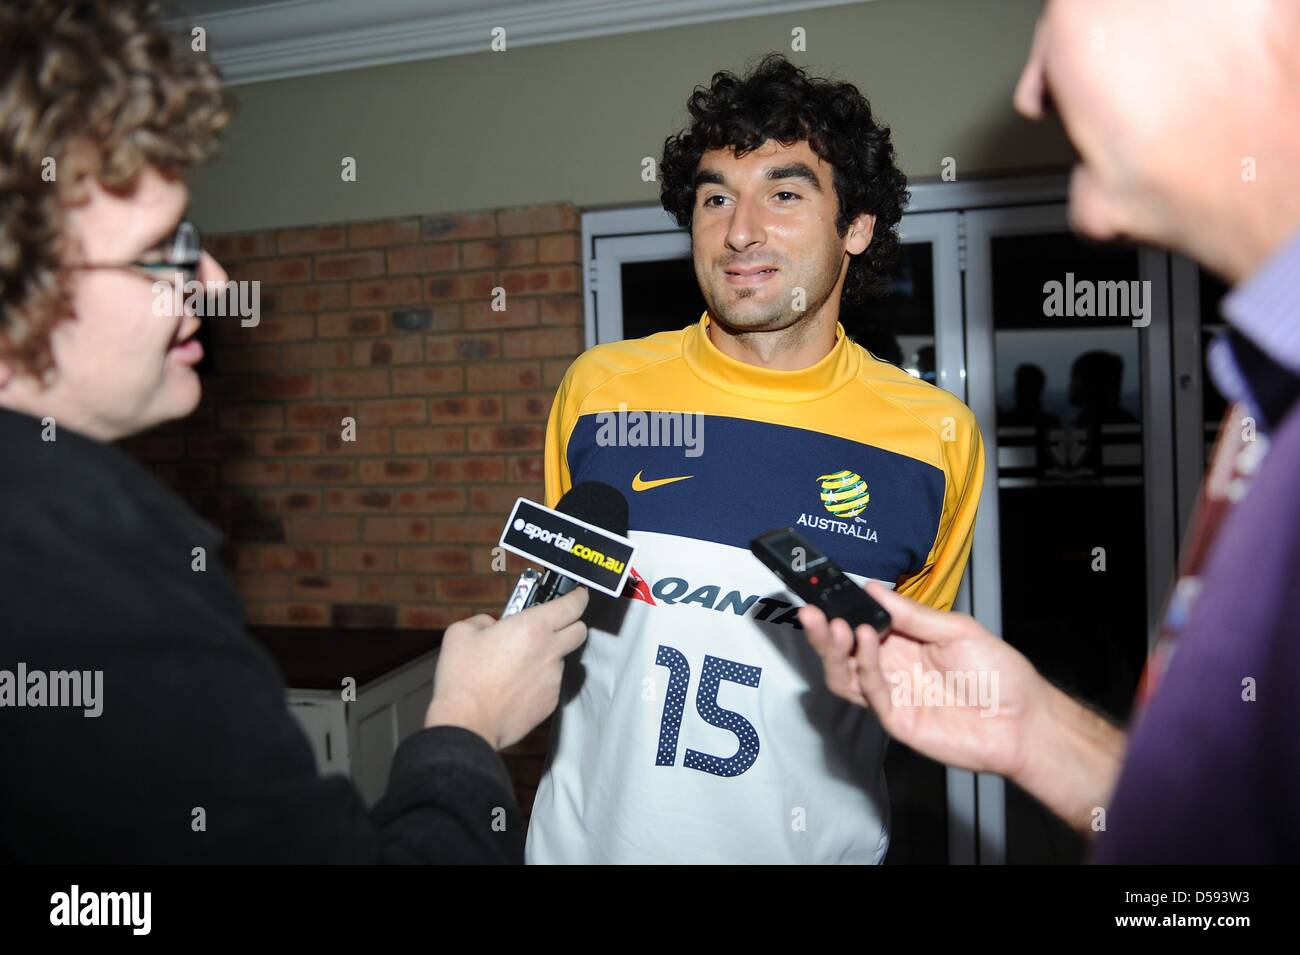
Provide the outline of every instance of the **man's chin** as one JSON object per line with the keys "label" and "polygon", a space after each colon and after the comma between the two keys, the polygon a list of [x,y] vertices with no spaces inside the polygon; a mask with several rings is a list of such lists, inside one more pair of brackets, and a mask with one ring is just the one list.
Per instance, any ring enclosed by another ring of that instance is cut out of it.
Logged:
{"label": "man's chin", "polygon": [[164,400],[157,405],[156,419],[139,430],[145,430],[172,421],[188,417],[198,408],[202,395],[202,386],[198,374],[188,367],[184,373],[168,383],[169,387]]}
{"label": "man's chin", "polygon": [[1076,232],[1090,239],[1102,242],[1116,240],[1121,234],[1120,225],[1110,213],[1111,203],[1107,202],[1097,179],[1090,169],[1084,166],[1076,166],[1071,177],[1069,191],[1069,219],[1071,228]]}
{"label": "man's chin", "polygon": [[722,324],[735,331],[750,331],[771,330],[783,328],[797,321],[798,316],[773,307],[770,302],[760,302],[750,298],[726,302],[720,305],[710,304],[709,310],[711,315]]}

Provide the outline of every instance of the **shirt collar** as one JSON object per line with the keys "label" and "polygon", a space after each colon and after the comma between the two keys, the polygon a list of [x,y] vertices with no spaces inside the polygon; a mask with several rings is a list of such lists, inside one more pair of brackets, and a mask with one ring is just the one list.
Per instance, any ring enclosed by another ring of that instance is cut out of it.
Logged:
{"label": "shirt collar", "polygon": [[706,310],[698,323],[687,330],[683,345],[683,352],[686,363],[699,378],[727,392],[761,400],[784,402],[795,402],[813,400],[827,396],[845,385],[855,377],[860,367],[861,352],[846,335],[842,325],[837,322],[835,343],[830,352],[813,365],[797,370],[775,370],[748,364],[725,355],[710,340],[708,332],[710,317]]}
{"label": "shirt collar", "polygon": [[1243,403],[1275,426],[1289,409],[1300,389],[1300,233],[1297,233],[1256,272],[1223,299],[1220,310],[1233,328],[1213,341],[1208,358],[1209,369],[1220,392],[1229,400]]}

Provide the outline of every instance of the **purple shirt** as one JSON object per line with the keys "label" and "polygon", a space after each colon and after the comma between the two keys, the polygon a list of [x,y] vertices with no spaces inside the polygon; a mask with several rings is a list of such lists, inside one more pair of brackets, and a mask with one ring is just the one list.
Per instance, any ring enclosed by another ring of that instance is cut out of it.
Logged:
{"label": "purple shirt", "polygon": [[[1246,496],[1225,519],[1202,570],[1202,590],[1157,691],[1130,734],[1128,754],[1093,859],[1103,863],[1294,862],[1300,858],[1300,402],[1300,234],[1222,303],[1232,329],[1211,348],[1211,369],[1224,395],[1253,409],[1271,446]],[[1253,681],[1253,701],[1245,701],[1247,681]]]}

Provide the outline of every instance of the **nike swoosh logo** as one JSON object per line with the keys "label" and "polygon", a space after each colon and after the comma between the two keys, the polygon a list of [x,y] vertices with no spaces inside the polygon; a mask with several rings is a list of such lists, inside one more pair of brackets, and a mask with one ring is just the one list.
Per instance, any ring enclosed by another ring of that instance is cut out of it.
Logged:
{"label": "nike swoosh logo", "polygon": [[666,478],[649,481],[642,481],[642,472],[639,470],[632,480],[632,487],[634,491],[641,492],[662,486],[691,478],[693,475]]}

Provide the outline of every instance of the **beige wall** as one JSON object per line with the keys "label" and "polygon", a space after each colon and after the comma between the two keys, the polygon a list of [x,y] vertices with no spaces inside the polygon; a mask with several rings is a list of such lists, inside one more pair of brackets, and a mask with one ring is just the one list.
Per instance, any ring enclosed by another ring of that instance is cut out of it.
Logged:
{"label": "beige wall", "polygon": [[[236,87],[239,111],[218,159],[194,178],[194,217],[205,231],[218,232],[551,202],[571,202],[582,208],[655,203],[658,185],[641,181],[641,158],[659,155],[663,140],[685,120],[685,97],[719,68],[739,70],[765,51],[789,49],[791,28],[805,27],[808,51],[790,57],[815,71],[853,81],[866,93],[879,117],[892,126],[904,169],[913,180],[935,179],[943,156],[955,156],[959,178],[1061,167],[1070,158],[1067,144],[1055,126],[1026,124],[1010,108],[1010,96],[1030,40],[1041,0],[876,0],[860,4],[426,61]],[[345,155],[357,158],[358,182],[341,182],[339,164]]]}

